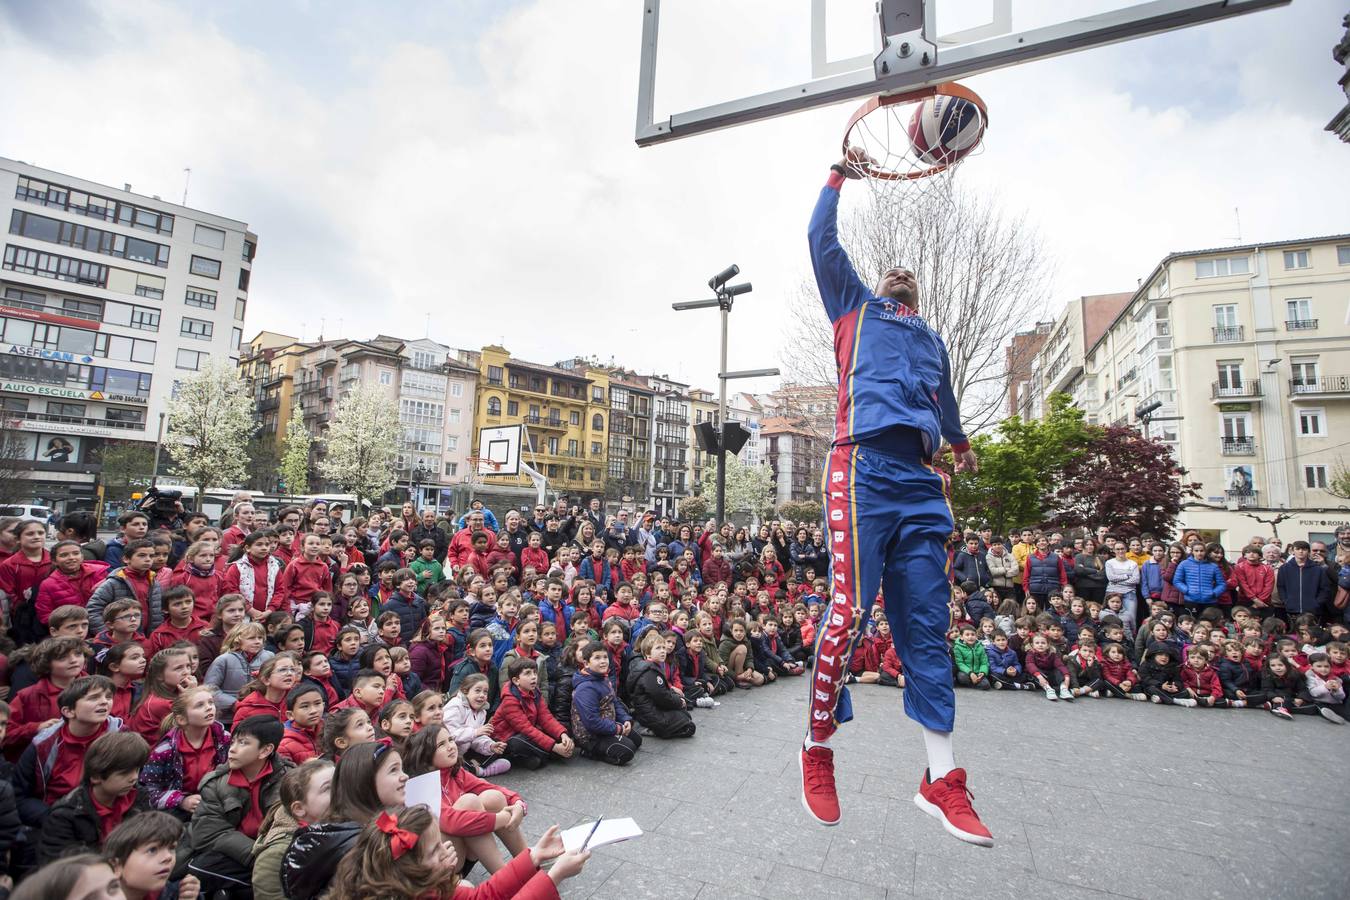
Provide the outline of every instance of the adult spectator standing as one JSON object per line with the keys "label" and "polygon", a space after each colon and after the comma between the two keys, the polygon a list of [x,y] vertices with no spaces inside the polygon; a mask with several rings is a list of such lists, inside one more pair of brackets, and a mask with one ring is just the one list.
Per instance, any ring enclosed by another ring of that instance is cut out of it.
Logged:
{"label": "adult spectator standing", "polygon": [[488,534],[489,546],[495,544],[496,538],[495,532],[485,526],[483,511],[475,509],[466,514],[467,524],[453,536],[450,542],[447,554],[447,558],[450,564],[457,570],[468,562],[473,552],[472,537],[479,532]]}
{"label": "adult spectator standing", "polygon": [[605,517],[602,508],[601,500],[598,498],[592,498],[589,502],[588,508],[582,515],[585,520],[591,523],[597,536],[605,530]]}
{"label": "adult spectator standing", "polygon": [[410,534],[419,525],[419,520],[416,514],[413,502],[409,501],[405,501],[401,506],[400,515],[400,519],[396,527]]}
{"label": "adult spectator standing", "polygon": [[1291,558],[1282,565],[1276,574],[1276,585],[1287,614],[1294,617],[1308,612],[1319,616],[1332,598],[1333,583],[1326,567],[1311,558],[1311,548],[1308,542],[1299,540],[1289,544],[1292,551]]}
{"label": "adult spectator standing", "polygon": [[1035,545],[1032,539],[1032,529],[1023,528],[1020,533],[1019,538],[1010,549],[1016,565],[1016,575],[1013,580],[1014,586],[1015,600],[1020,604],[1025,598],[1026,589],[1023,580],[1023,574],[1027,557],[1034,551]]}
{"label": "adult spectator standing", "polygon": [[542,504],[536,504],[533,510],[533,517],[529,519],[525,523],[528,531],[543,533],[546,529],[547,522],[549,515],[549,511],[547,506]]}
{"label": "adult spectator standing", "polygon": [[435,510],[427,508],[422,511],[419,524],[409,533],[414,547],[420,547],[422,540],[431,540],[435,545],[434,557],[437,561],[444,562],[449,548],[450,539],[442,529],[437,527]]}
{"label": "adult spectator standing", "polygon": [[237,491],[232,497],[230,503],[220,517],[220,525],[222,529],[228,529],[233,523],[237,508],[241,504],[247,503],[252,504],[252,497],[250,491]]}
{"label": "adult spectator standing", "polygon": [[468,518],[473,513],[479,513],[482,517],[483,524],[486,529],[494,534],[499,529],[499,524],[493,512],[483,504],[482,500],[475,498],[470,502],[470,510],[459,519],[459,526],[461,530],[467,527]]}
{"label": "adult spectator standing", "polygon": [[994,536],[989,543],[988,551],[985,556],[985,562],[990,574],[992,588],[1001,600],[1014,596],[1014,583],[1021,579],[1015,559],[1005,545],[1001,537]]}
{"label": "adult spectator standing", "polygon": [[644,559],[648,564],[654,563],[656,559],[656,547],[659,542],[654,513],[646,512],[642,515],[640,523],[635,532],[635,542],[641,548]]}
{"label": "adult spectator standing", "polygon": [[972,534],[965,539],[963,548],[955,554],[953,565],[954,579],[956,583],[973,582],[978,590],[983,591],[992,586],[992,573],[985,559],[985,554],[980,551],[980,539]]}
{"label": "adult spectator standing", "polygon": [[1082,551],[1074,556],[1073,568],[1075,592],[1086,601],[1104,602],[1107,580],[1104,560],[1096,553],[1097,547],[1095,539],[1090,536],[1084,539]]}
{"label": "adult spectator standing", "polygon": [[629,514],[627,510],[621,509],[605,530],[601,536],[607,549],[616,549],[622,554],[626,547],[637,543],[636,537],[629,528],[628,519]]}
{"label": "adult spectator standing", "polygon": [[559,549],[567,544],[568,539],[563,531],[560,519],[555,515],[550,515],[547,521],[545,529],[542,535],[542,546],[551,560],[555,558]]}
{"label": "adult spectator standing", "polygon": [[221,550],[227,553],[235,544],[242,544],[246,536],[252,532],[254,527],[255,509],[251,502],[244,502],[237,505],[234,511],[234,522],[222,533],[221,542]]}
{"label": "adult spectator standing", "polygon": [[517,565],[519,565],[520,553],[528,544],[529,529],[525,526],[522,516],[518,511],[513,509],[505,514],[505,533],[508,537],[510,550],[515,557]]}
{"label": "adult spectator standing", "polygon": [[1056,552],[1051,551],[1048,539],[1042,535],[1036,542],[1034,551],[1027,556],[1023,572],[1024,589],[1030,595],[1036,598],[1042,610],[1046,607],[1050,593],[1058,593],[1061,587],[1069,582],[1062,557]]}

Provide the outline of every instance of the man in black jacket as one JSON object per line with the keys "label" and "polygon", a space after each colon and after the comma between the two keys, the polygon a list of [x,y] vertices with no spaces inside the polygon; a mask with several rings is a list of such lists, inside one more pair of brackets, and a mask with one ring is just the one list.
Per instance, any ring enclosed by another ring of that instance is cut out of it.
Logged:
{"label": "man in black jacket", "polygon": [[420,523],[411,530],[412,546],[416,547],[420,546],[422,540],[431,540],[435,545],[435,559],[444,564],[450,540],[445,531],[436,526],[436,513],[430,509],[424,509],[421,514]]}

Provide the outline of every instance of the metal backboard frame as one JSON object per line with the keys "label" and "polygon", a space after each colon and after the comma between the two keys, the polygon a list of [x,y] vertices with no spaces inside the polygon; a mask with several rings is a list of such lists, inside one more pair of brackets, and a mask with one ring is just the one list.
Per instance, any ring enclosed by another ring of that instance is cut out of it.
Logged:
{"label": "metal backboard frame", "polygon": [[[645,0],[635,141],[640,147],[875,94],[912,90],[1030,61],[1150,35],[1289,4],[1292,0],[1152,0],[1062,23],[1021,31],[1011,31],[1011,0],[997,0],[993,22],[939,39],[934,24],[934,0],[878,0],[877,26],[881,49],[875,59],[855,58],[830,62],[825,59],[823,0],[813,0],[812,70],[817,80],[669,115],[655,109],[658,41],[662,0]],[[909,23],[920,27],[906,30]]]}
{"label": "metal backboard frame", "polygon": [[478,442],[478,456],[483,460],[488,460],[498,464],[497,469],[480,461],[475,474],[482,477],[505,476],[518,476],[521,472],[521,452],[523,440],[523,426],[518,424],[505,426],[485,427],[480,430]]}

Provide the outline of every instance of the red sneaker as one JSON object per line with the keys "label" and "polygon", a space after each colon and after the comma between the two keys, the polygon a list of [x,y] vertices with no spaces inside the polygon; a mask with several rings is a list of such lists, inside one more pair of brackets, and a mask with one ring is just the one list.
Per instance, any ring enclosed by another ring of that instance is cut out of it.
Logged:
{"label": "red sneaker", "polygon": [[840,810],[835,786],[832,749],[824,747],[803,748],[799,754],[799,766],[802,776],[802,805],[810,816],[823,825],[832,826],[840,822]]}
{"label": "red sneaker", "polygon": [[970,800],[973,796],[966,785],[966,771],[958,767],[936,782],[929,781],[929,774],[926,769],[914,801],[918,807],[941,821],[946,831],[963,841],[981,846],[993,847],[993,838],[971,806]]}

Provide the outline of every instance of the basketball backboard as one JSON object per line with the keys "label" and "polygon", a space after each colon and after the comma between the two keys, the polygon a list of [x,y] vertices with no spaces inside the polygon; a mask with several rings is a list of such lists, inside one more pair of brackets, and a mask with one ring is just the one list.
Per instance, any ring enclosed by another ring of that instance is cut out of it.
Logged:
{"label": "basketball backboard", "polygon": [[921,88],[1012,65],[1288,4],[1290,0],[804,0],[802,0],[644,0],[636,142],[643,146],[866,96]]}
{"label": "basketball backboard", "polygon": [[519,476],[521,469],[520,453],[523,435],[523,425],[484,427],[479,433],[476,473],[480,476]]}

